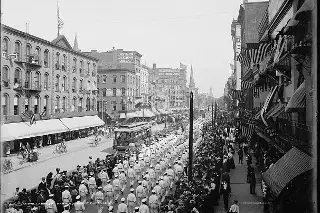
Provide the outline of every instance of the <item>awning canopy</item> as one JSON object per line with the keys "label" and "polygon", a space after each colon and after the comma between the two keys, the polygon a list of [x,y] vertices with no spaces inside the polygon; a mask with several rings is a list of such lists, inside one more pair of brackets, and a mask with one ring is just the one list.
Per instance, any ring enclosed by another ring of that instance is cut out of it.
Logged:
{"label": "awning canopy", "polygon": [[262,175],[263,178],[274,193],[278,196],[281,192],[287,185],[289,182],[299,175],[312,169],[312,158],[306,154],[294,147],[290,150],[281,158],[265,172]]}
{"label": "awning canopy", "polygon": [[160,114],[155,108],[151,108],[152,112],[156,115],[160,115]]}
{"label": "awning canopy", "polygon": [[274,117],[274,118],[278,117],[281,113],[283,113],[285,109],[285,105],[280,103],[280,104],[276,106],[276,107],[269,111],[271,112],[269,113],[268,114],[267,118]]}
{"label": "awning canopy", "polygon": [[93,116],[88,116],[78,117],[66,118],[62,118],[60,119],[64,125],[68,127],[71,131],[88,128],[91,127],[101,126],[105,124],[97,115]]}
{"label": "awning canopy", "polygon": [[292,97],[290,99],[286,107],[285,108],[285,112],[292,112],[297,111],[306,107],[306,93],[305,82],[303,82],[294,93]]}
{"label": "awning canopy", "polygon": [[127,118],[133,118],[137,117],[137,113],[135,112],[130,112],[128,113],[127,114]]}
{"label": "awning canopy", "polygon": [[39,136],[52,134],[64,132],[68,131],[68,128],[58,119],[52,119],[48,120],[40,120],[36,121],[33,125],[30,125],[29,122],[24,122],[5,124],[1,126],[1,142],[9,141],[14,140]]}
{"label": "awning canopy", "polygon": [[145,117],[149,118],[150,117],[154,117],[155,115],[153,112],[148,109],[141,109],[141,110],[136,112],[138,118],[139,117]]}
{"label": "awning canopy", "polygon": [[125,113],[120,113],[120,119],[126,118],[126,117]]}

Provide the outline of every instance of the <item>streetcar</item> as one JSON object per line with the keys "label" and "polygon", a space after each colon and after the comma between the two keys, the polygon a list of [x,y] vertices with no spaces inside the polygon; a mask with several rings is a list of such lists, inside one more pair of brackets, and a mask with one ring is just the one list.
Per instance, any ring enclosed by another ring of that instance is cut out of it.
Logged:
{"label": "streetcar", "polygon": [[140,123],[135,123],[123,125],[121,125],[117,128],[114,131],[115,136],[113,142],[113,149],[119,152],[121,152],[134,148],[134,149],[139,148],[142,143],[151,136],[151,125],[147,122],[138,122]]}

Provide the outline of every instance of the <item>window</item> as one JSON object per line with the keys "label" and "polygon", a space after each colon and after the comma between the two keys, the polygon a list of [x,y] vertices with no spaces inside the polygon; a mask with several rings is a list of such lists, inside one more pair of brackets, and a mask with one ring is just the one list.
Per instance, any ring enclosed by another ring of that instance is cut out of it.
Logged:
{"label": "window", "polygon": [[44,65],[45,67],[49,67],[49,52],[50,51],[46,50],[44,52]]}
{"label": "window", "polygon": [[126,110],[126,106],[124,100],[121,101],[122,110]]}
{"label": "window", "polygon": [[35,97],[34,102],[34,114],[39,114],[39,107],[40,99],[37,95],[37,97]]}
{"label": "window", "polygon": [[9,53],[8,50],[9,52],[9,39],[8,38],[4,38],[3,40],[3,44],[1,45],[3,45],[2,50],[2,57],[7,58]]}
{"label": "window", "polygon": [[113,96],[116,97],[117,89],[115,88],[113,88]]}
{"label": "window", "polygon": [[97,76],[97,81],[98,85],[100,81],[100,76],[98,74]]}
{"label": "window", "polygon": [[14,115],[19,115],[19,107],[20,103],[19,105],[20,101],[20,97],[17,95],[15,95],[14,100],[14,104],[13,102],[14,106]]}
{"label": "window", "polygon": [[81,79],[80,82],[80,86],[79,90],[83,90],[83,79]]}
{"label": "window", "polygon": [[30,88],[31,84],[31,72],[29,71],[27,71],[25,75],[25,86],[26,88]]}
{"label": "window", "polygon": [[9,103],[9,95],[7,94],[3,94],[1,103],[2,105],[2,111],[3,115],[8,115]]}
{"label": "window", "polygon": [[27,44],[26,49],[26,55],[28,58],[31,54],[31,45],[29,44]]}
{"label": "window", "polygon": [[78,112],[82,112],[83,103],[83,99],[81,98],[79,99],[78,108]]}
{"label": "window", "polygon": [[44,90],[48,90],[49,78],[49,74],[47,73],[45,73],[44,78]]}
{"label": "window", "polygon": [[117,109],[116,105],[116,101],[111,102],[113,103],[113,111],[116,111]]}
{"label": "window", "polygon": [[16,68],[14,74],[14,88],[16,88],[20,86],[21,80],[21,70],[18,68]]}
{"label": "window", "polygon": [[71,109],[72,112],[75,111],[76,103],[76,97],[73,97]]}
{"label": "window", "polygon": [[102,89],[103,91],[103,96],[106,97],[106,90],[108,89],[104,88]]}
{"label": "window", "polygon": [[32,97],[29,96],[25,97],[24,109],[25,111],[26,112],[30,110],[29,105],[31,105],[31,98]]}
{"label": "window", "polygon": [[35,73],[35,79],[34,77],[35,83],[34,81],[35,85],[36,90],[37,89],[41,89],[40,80],[40,73],[38,72]]}
{"label": "window", "polygon": [[66,112],[66,97],[63,97],[62,102],[62,109],[63,111],[61,112]]}
{"label": "window", "polygon": [[72,92],[76,92],[76,88],[77,80],[76,78],[73,78],[72,87]]}
{"label": "window", "polygon": [[87,98],[86,103],[86,111],[90,111],[90,98]]}
{"label": "window", "polygon": [[59,92],[59,75],[56,76],[55,87],[55,91],[58,92]]}
{"label": "window", "polygon": [[123,96],[127,95],[126,94],[126,89],[124,88],[121,89],[122,95]]}
{"label": "window", "polygon": [[61,97],[57,96],[55,102],[55,113],[59,113],[60,111],[60,98]]}
{"label": "window", "polygon": [[96,65],[97,64],[93,63],[93,69],[92,76],[95,76],[96,74]]}
{"label": "window", "polygon": [[127,76],[123,75],[121,77],[121,82],[124,83],[125,83],[125,77]]}
{"label": "window", "polygon": [[3,67],[2,70],[2,77],[3,85],[1,86],[5,87],[9,87],[9,68],[7,67]]}
{"label": "window", "polygon": [[88,82],[86,86],[87,91],[88,90],[92,90],[91,85],[91,83],[88,79]]}
{"label": "window", "polygon": [[65,55],[63,55],[63,60],[62,67],[62,71],[66,71],[67,61],[67,56]]}
{"label": "window", "polygon": [[115,74],[113,77],[113,83],[116,83],[117,77]]}
{"label": "window", "polygon": [[90,75],[90,62],[87,62],[87,75]]}
{"label": "window", "polygon": [[81,59],[80,64],[80,74],[83,74],[83,61]]}
{"label": "window", "polygon": [[21,43],[18,41],[16,41],[15,44],[15,53],[17,57],[17,59],[20,59],[21,55]]}
{"label": "window", "polygon": [[58,51],[56,54],[56,63],[55,67],[56,65],[56,70],[59,70],[60,68],[60,54]]}
{"label": "window", "polygon": [[92,98],[91,105],[91,110],[95,110],[95,98]]}
{"label": "window", "polygon": [[105,75],[103,75],[103,78],[102,83],[106,83],[107,81],[107,76]]}
{"label": "window", "polygon": [[36,47],[35,52],[35,54],[37,58],[35,59],[40,60],[41,51],[40,47]]}
{"label": "window", "polygon": [[77,60],[75,57],[73,60],[73,65],[72,69],[73,73],[75,73],[77,68],[76,64],[77,66]]}
{"label": "window", "polygon": [[62,89],[62,91],[66,91],[67,77],[65,76],[63,76]]}
{"label": "window", "polygon": [[50,97],[46,96],[45,95],[44,100],[43,112],[46,111],[48,111],[49,98]]}

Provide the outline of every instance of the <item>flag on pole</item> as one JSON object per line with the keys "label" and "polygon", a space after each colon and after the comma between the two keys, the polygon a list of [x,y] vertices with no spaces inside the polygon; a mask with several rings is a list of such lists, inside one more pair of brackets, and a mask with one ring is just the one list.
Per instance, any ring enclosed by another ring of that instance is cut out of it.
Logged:
{"label": "flag on pole", "polygon": [[40,119],[42,119],[46,116],[47,112],[45,109],[40,115]]}
{"label": "flag on pole", "polygon": [[35,116],[33,112],[31,111],[25,111],[27,112],[23,112],[22,115],[23,116],[26,118],[27,118],[30,120],[30,124],[31,126],[34,122],[35,124]]}
{"label": "flag on pole", "polygon": [[180,69],[186,70],[187,68],[188,67],[180,62]]}

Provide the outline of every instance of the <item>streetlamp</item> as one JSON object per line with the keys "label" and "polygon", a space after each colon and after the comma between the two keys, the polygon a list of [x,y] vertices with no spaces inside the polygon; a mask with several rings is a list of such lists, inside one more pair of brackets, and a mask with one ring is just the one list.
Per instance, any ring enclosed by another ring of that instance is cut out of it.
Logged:
{"label": "streetlamp", "polygon": [[193,149],[193,93],[191,90],[190,95],[190,114],[189,118],[190,122],[189,127],[189,165],[188,180],[191,181],[192,181],[192,173]]}

